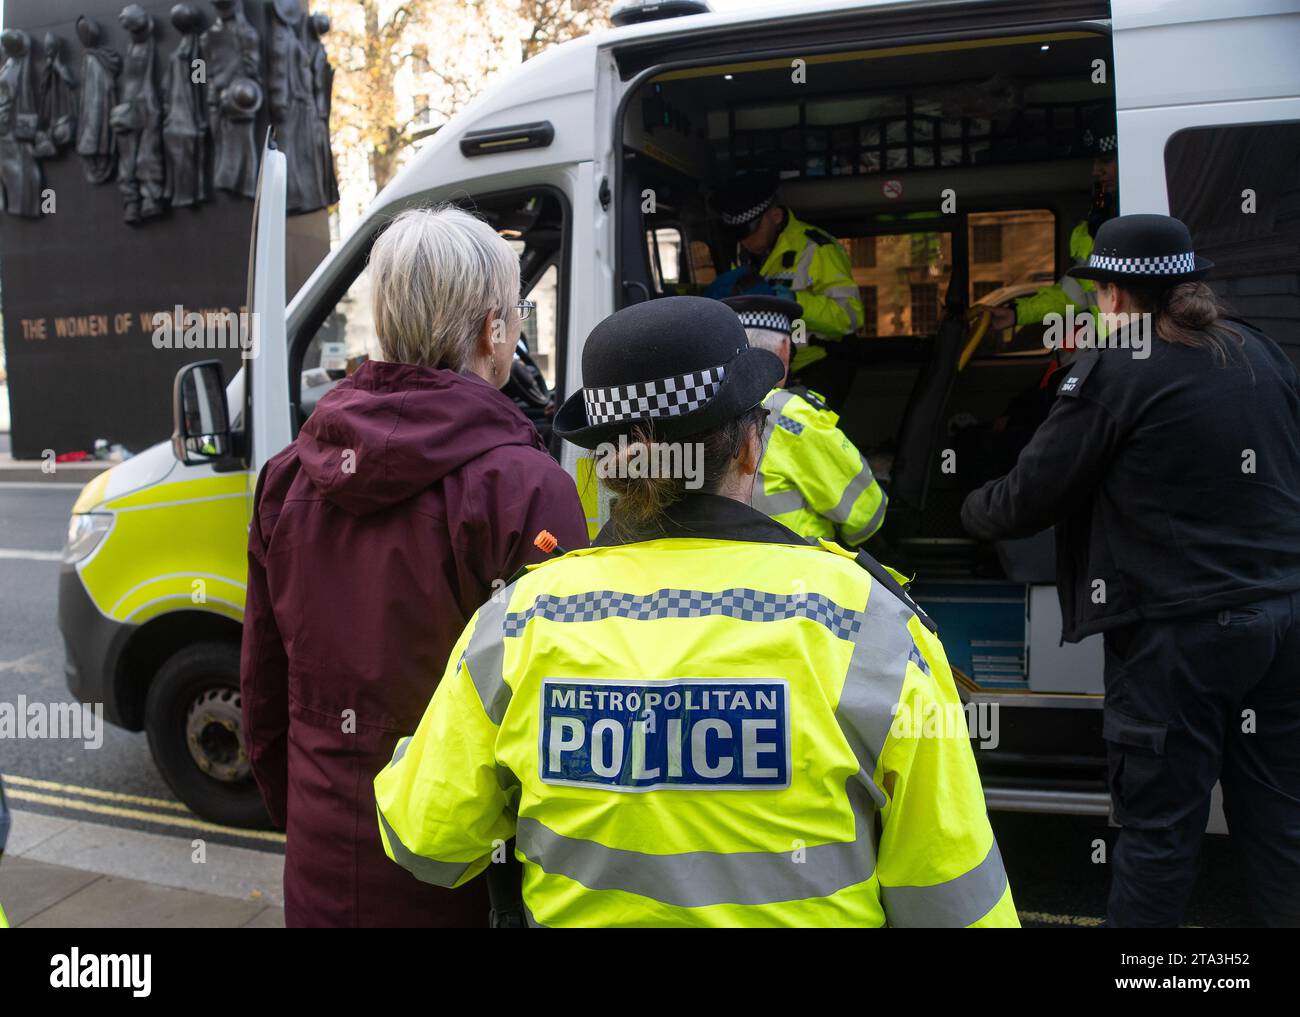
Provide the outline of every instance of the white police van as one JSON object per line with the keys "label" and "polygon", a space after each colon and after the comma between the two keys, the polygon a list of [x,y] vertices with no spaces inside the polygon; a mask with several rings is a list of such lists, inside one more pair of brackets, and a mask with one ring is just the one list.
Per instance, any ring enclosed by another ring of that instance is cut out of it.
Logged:
{"label": "white police van", "polygon": [[[525,325],[535,360],[561,396],[579,386],[582,343],[597,321],[630,302],[703,289],[730,256],[711,210],[711,194],[736,172],[766,169],[780,174],[784,203],[846,246],[867,318],[850,342],[855,370],[841,425],[865,453],[894,459],[885,561],[919,578],[914,591],[936,620],[969,703],[1001,714],[977,753],[993,808],[1106,813],[1099,638],[1062,646],[1049,543],[994,548],[970,539],[959,526],[960,478],[941,468],[954,427],[995,420],[1015,394],[1034,387],[1050,356],[1033,329],[987,337],[966,357],[965,308],[980,299],[1030,292],[1069,267],[1068,238],[1093,198],[1092,161],[1077,144],[1087,118],[1118,111],[1120,210],[1177,214],[1219,267],[1213,280],[1244,314],[1295,352],[1300,348],[1300,60],[1300,14],[1293,0],[1059,0],[839,0],[713,14],[698,0],[646,0],[618,5],[618,27],[556,47],[521,66],[437,131],[291,301],[284,295],[285,178],[283,156],[267,152],[258,202],[250,292],[261,327],[261,352],[188,429],[230,434],[214,445],[186,440],[186,419],[178,413],[180,463],[162,464],[163,449],[117,468],[155,470],[120,490],[232,468],[251,474],[292,439],[326,386],[304,385],[303,369],[329,352],[372,353],[366,266],[370,244],[395,213],[412,206],[454,202],[477,211],[517,245],[526,292],[540,309]],[[237,655],[209,654],[203,678],[177,686],[187,696],[237,707]],[[186,647],[185,624],[172,618],[167,644],[110,693],[144,702],[150,682]],[[209,815],[220,796],[249,795],[247,768],[201,766],[206,792],[181,796]],[[195,618],[192,639],[231,645],[239,640],[237,588],[220,618]],[[604,512],[577,448],[554,450],[579,482],[594,527]],[[177,379],[181,395],[217,392],[211,367],[189,367]],[[78,695],[104,698],[109,681],[82,676]],[[186,549],[177,546],[165,558],[170,573],[185,572]],[[573,735],[561,722],[555,731],[558,766]],[[181,701],[159,724],[193,722]],[[219,717],[228,743],[237,708]],[[146,638],[144,625],[112,642]],[[125,705],[109,716],[144,719]]]}

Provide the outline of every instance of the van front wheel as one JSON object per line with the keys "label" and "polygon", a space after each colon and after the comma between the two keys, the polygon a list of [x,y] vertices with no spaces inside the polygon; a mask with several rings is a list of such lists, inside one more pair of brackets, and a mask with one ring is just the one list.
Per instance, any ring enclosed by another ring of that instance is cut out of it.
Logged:
{"label": "van front wheel", "polygon": [[184,647],[164,663],[151,683],[146,700],[145,725],[151,753],[164,779],[177,797],[202,818],[217,824],[243,828],[270,829],[270,821],[252,776],[243,736],[239,684],[239,647],[228,643],[206,642]]}

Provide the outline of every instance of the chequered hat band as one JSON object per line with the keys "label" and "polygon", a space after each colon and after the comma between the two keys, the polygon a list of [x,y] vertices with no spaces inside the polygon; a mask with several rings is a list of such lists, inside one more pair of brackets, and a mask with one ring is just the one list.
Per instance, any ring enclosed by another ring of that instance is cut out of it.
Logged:
{"label": "chequered hat band", "polygon": [[1098,152],[1105,153],[1117,150],[1117,136],[1113,135],[1101,137],[1098,143]]}
{"label": "chequered hat band", "polygon": [[749,222],[765,211],[773,202],[775,195],[771,195],[757,205],[736,214],[721,213],[721,217],[724,223],[731,226],[741,225]]}
{"label": "chequered hat band", "polygon": [[669,417],[694,412],[715,396],[721,385],[725,372],[724,365],[702,371],[623,386],[585,389],[583,395],[589,423],[593,426],[652,417]]}
{"label": "chequered hat band", "polygon": [[771,311],[745,311],[738,314],[742,326],[749,328],[757,328],[786,333],[791,333],[791,320],[787,315]]}
{"label": "chequered hat band", "polygon": [[1194,252],[1181,253],[1150,258],[1125,258],[1105,256],[1094,254],[1089,257],[1087,265],[1091,268],[1121,273],[1148,275],[1178,275],[1190,273],[1196,269]]}

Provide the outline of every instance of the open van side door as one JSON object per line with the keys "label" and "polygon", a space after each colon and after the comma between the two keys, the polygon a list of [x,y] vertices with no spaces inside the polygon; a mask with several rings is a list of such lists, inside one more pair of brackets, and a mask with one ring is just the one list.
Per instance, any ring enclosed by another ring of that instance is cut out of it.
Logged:
{"label": "open van side door", "polygon": [[251,238],[247,305],[250,316],[251,344],[247,352],[244,425],[251,469],[256,476],[267,460],[292,441],[290,417],[286,339],[286,256],[287,160],[268,131],[261,162]]}

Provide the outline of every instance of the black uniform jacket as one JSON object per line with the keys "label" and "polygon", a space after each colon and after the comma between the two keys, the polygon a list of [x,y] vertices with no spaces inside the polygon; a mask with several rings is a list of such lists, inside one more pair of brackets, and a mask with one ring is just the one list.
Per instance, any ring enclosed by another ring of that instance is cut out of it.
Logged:
{"label": "black uniform jacket", "polygon": [[1067,641],[1142,619],[1182,617],[1229,607],[1300,588],[1300,377],[1278,345],[1245,324],[1233,321],[1245,344],[1231,343],[1226,365],[1208,350],[1170,344],[1152,335],[1145,360],[1120,347],[1085,351],[1061,382],[1055,404],[1009,474],[971,493],[962,507],[962,522],[970,534],[985,541],[1030,536],[1056,523],[1058,587]]}

